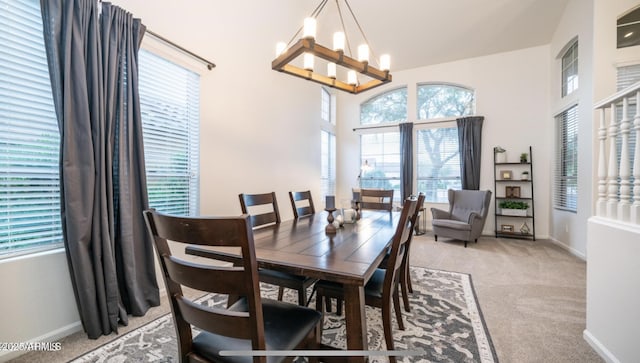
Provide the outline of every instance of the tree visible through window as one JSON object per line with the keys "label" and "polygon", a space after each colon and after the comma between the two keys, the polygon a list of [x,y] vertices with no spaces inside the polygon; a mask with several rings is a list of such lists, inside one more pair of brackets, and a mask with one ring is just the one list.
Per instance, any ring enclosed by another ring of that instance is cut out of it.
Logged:
{"label": "tree visible through window", "polygon": [[[444,203],[448,201],[447,193],[448,189],[461,189],[459,148],[457,127],[451,123],[429,125],[429,128],[417,129],[417,191],[425,193],[425,200],[431,202]],[[474,91],[463,87],[447,84],[420,84],[417,90],[417,99],[418,117],[423,120],[466,116],[474,114]]]}
{"label": "tree visible through window", "polygon": [[[382,132],[361,135],[361,161],[360,188],[394,189],[394,201],[399,202],[401,197],[400,192],[400,135],[397,130],[391,131],[387,130]],[[362,125],[391,124],[402,122],[407,119],[407,88],[403,87],[383,93],[370,99],[362,104],[360,115]]]}

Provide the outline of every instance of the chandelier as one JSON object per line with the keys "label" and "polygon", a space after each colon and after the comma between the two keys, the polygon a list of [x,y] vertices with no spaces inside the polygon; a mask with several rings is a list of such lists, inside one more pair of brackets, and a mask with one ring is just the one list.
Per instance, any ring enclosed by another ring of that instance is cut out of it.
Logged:
{"label": "chandelier", "polygon": [[[356,94],[390,82],[393,78],[389,72],[390,66],[390,57],[387,53],[380,56],[377,68],[370,64],[370,55],[375,56],[364,33],[347,0],[343,0],[350,14],[362,37],[364,43],[358,46],[358,57],[353,59],[349,37],[346,32],[344,19],[340,5],[340,0],[335,0],[342,30],[333,34],[333,48],[328,48],[316,42],[317,18],[329,0],[322,0],[310,17],[304,19],[304,25],[293,36],[289,43],[279,42],[276,47],[276,57],[272,62],[272,69],[351,93]],[[327,61],[327,73],[323,74],[313,67],[316,57]],[[340,80],[338,70],[342,68],[347,71],[345,80]],[[302,56],[302,67],[292,64]],[[293,43],[302,30],[302,37]]]}

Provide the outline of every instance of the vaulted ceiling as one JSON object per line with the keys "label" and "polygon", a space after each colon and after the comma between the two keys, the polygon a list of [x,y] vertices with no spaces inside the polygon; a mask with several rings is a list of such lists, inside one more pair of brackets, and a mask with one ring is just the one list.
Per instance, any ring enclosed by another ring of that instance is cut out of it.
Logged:
{"label": "vaulted ceiling", "polygon": [[[399,70],[536,46],[549,43],[568,1],[563,0],[369,0],[350,0],[350,4],[372,47],[377,54],[388,53],[392,55],[393,69]],[[330,0],[318,19],[319,38],[328,27],[331,32],[338,28],[338,24],[326,25],[335,16],[336,12],[335,0]],[[318,2],[309,1],[309,11],[313,10]],[[347,13],[343,6],[343,13]],[[350,27],[347,22],[348,32]]]}

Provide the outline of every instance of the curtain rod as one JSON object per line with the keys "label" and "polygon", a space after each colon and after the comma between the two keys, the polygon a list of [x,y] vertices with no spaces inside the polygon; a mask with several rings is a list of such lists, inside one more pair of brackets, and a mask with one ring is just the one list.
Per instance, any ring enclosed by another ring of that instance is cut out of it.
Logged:
{"label": "curtain rod", "polygon": [[208,70],[212,70],[216,65],[212,62],[192,52],[173,42],[167,39],[152,31],[147,29],[145,32],[157,39],[169,45],[190,56],[205,64],[207,66]]}
{"label": "curtain rod", "polygon": [[[442,119],[435,121],[431,121],[413,122],[414,125],[435,124],[443,123],[447,123],[458,120],[456,119],[458,118],[451,118],[447,119]],[[399,122],[395,124],[381,125],[378,126],[362,127],[353,128],[353,131],[365,130],[383,128],[388,128],[395,127],[399,126]]]}

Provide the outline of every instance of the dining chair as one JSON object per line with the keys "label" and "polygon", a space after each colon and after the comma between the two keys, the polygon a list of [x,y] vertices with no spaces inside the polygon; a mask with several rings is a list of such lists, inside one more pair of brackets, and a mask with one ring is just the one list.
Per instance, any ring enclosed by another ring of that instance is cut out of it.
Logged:
{"label": "dining chair", "polygon": [[[148,231],[155,245],[169,299],[178,342],[179,362],[290,362],[294,357],[243,357],[222,355],[221,351],[318,349],[320,343],[322,314],[315,310],[293,304],[261,298],[253,236],[249,216],[229,217],[181,217],[162,214],[152,210],[145,210],[144,215]],[[182,244],[213,246],[236,247],[241,251],[241,261],[232,267],[209,258],[210,263],[186,261],[172,253],[172,249]],[[183,286],[209,293],[223,294],[236,302],[227,308],[206,306],[183,295]],[[192,332],[192,326],[202,330],[195,337]]]}
{"label": "dining chair", "polygon": [[[251,224],[254,229],[273,224],[279,224],[281,221],[275,192],[270,193],[256,194],[239,194],[242,212],[250,215]],[[307,289],[314,284],[317,280],[312,278],[269,269],[259,269],[259,275],[260,281],[270,284],[275,285],[279,287],[278,300],[282,300],[285,288],[296,290],[298,294],[298,301],[301,306],[307,306]],[[250,209],[259,211],[251,214]]]}
{"label": "dining chair", "polygon": [[312,197],[310,191],[292,192],[290,190],[289,195],[294,215],[294,218],[298,219],[299,218],[315,214],[315,209]]}
{"label": "dining chair", "polygon": [[[400,308],[399,295],[397,287],[402,273],[403,263],[407,250],[407,244],[413,231],[411,223],[411,218],[415,212],[418,202],[418,198],[414,196],[405,200],[395,233],[391,242],[391,250],[386,269],[377,269],[364,288],[366,305],[381,308],[384,332],[387,350],[394,350],[391,321],[391,310],[392,298],[397,321],[400,329],[404,331],[404,325]],[[316,309],[324,314],[325,308],[324,302],[326,297],[344,300],[344,293],[342,284],[330,281],[322,280],[316,283]],[[389,356],[390,362],[397,362],[394,356]]]}
{"label": "dining chair", "polygon": [[[408,297],[408,293],[413,293],[413,290],[411,282],[410,267],[410,259],[411,243],[413,236],[416,232],[416,226],[418,222],[418,216],[423,206],[425,198],[425,194],[421,192],[418,196],[417,206],[413,214],[410,218],[410,222],[413,229],[405,246],[406,252],[403,257],[402,266],[402,272],[400,276],[399,282],[401,289],[403,299],[404,307],[407,312],[410,312],[410,306]],[[379,268],[386,269],[389,261],[391,250],[389,249],[387,254],[379,266]]]}
{"label": "dining chair", "polygon": [[387,190],[377,189],[360,189],[360,201],[359,205],[361,210],[363,209],[378,210],[383,210],[391,212],[393,209],[393,201],[394,189]]}

